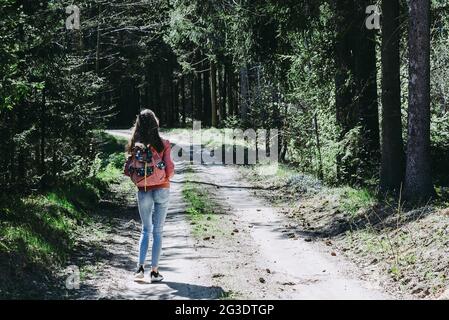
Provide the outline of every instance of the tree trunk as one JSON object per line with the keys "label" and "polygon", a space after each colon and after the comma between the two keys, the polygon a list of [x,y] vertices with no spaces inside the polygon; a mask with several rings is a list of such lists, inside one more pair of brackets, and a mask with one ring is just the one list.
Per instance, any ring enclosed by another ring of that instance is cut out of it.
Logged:
{"label": "tree trunk", "polygon": [[155,78],[154,73],[151,73],[149,77],[150,77],[150,81],[148,85],[149,94],[149,98],[148,102],[151,109],[154,110],[155,102],[155,96],[154,92],[155,82]]}
{"label": "tree trunk", "polygon": [[[175,100],[175,85],[173,80],[169,74],[168,77],[168,97],[167,101],[168,103],[166,111],[167,113],[167,122],[170,127],[172,127],[174,122],[174,118]],[[166,71],[169,72],[171,71]]]}
{"label": "tree trunk", "polygon": [[[101,20],[100,22],[101,16],[101,6],[98,6],[97,28],[96,33],[96,43],[95,66],[96,74],[99,75],[100,73],[100,54],[101,36],[100,30],[101,24]],[[80,46],[82,49],[82,34],[80,31]]]}
{"label": "tree trunk", "polygon": [[362,142],[361,144],[362,148],[359,152],[359,157],[362,161],[364,167],[360,168],[362,174],[371,174],[374,168],[377,168],[380,157],[379,117],[378,106],[377,83],[376,48],[376,31],[372,30],[367,30],[365,24],[365,11],[370,2],[366,0],[363,1],[357,0],[357,37],[358,41],[354,47],[355,59],[355,72],[357,89],[356,94],[356,107],[358,111],[358,120],[362,129],[360,138]]}
{"label": "tree trunk", "polygon": [[203,99],[201,79],[202,77],[201,73],[195,73],[195,119],[197,120],[201,120],[202,110],[202,101]]}
{"label": "tree trunk", "polygon": [[195,71],[192,75],[191,82],[191,105],[192,103],[191,118],[194,119],[195,119],[197,106],[197,87],[196,74]]}
{"label": "tree trunk", "polygon": [[210,66],[210,86],[211,108],[211,123],[212,127],[217,127],[218,123],[217,118],[217,72],[215,62],[211,61]]}
{"label": "tree trunk", "polygon": [[[355,41],[355,34],[353,18],[353,1],[347,0],[335,0],[335,23],[336,27],[335,50],[335,62],[336,70],[335,79],[336,119],[340,128],[339,141],[343,140],[345,136],[356,124],[356,114],[355,105],[353,100],[355,89],[353,72],[354,67],[352,45]],[[337,181],[344,182],[349,180],[353,174],[354,168],[349,167],[349,164],[343,162],[342,152],[337,154]]]}
{"label": "tree trunk", "polygon": [[432,183],[430,153],[430,0],[414,0],[409,3],[410,8],[409,25],[409,99],[408,122],[408,134],[407,153],[406,172],[404,192],[404,199],[410,202],[419,202],[426,201],[432,197],[435,193]]}
{"label": "tree trunk", "polygon": [[243,122],[246,122],[249,109],[249,85],[248,72],[248,68],[243,66],[240,70],[240,97],[241,115]]}
{"label": "tree trunk", "polygon": [[220,65],[217,69],[217,77],[218,81],[217,92],[218,114],[218,123],[222,124],[223,116],[223,100],[224,102],[223,95],[223,67]]}
{"label": "tree trunk", "polygon": [[46,176],[45,155],[46,133],[46,89],[45,86],[42,90],[42,97],[40,113],[40,132],[39,155],[40,156],[39,163],[39,173],[41,177],[40,184],[43,189],[46,185],[46,181],[47,177]]}
{"label": "tree trunk", "polygon": [[233,71],[231,66],[228,66],[227,71],[228,77],[227,75],[228,84],[227,91],[228,97],[227,99],[229,107],[229,114],[232,116],[236,115],[236,113],[233,96],[234,90],[234,82]]}
{"label": "tree trunk", "polygon": [[[203,71],[202,75],[203,79],[203,112],[202,117],[203,123],[210,127],[211,123],[212,114],[211,110],[212,106],[211,105],[211,98],[210,77],[210,72],[208,69],[207,71]],[[204,68],[203,70],[207,68],[208,64],[204,63]]]}
{"label": "tree trunk", "polygon": [[[376,172],[380,155],[379,128],[379,119],[377,95],[377,80],[375,32],[366,29],[365,22],[365,11],[368,1],[338,0],[335,4],[335,20],[336,28],[335,51],[336,73],[335,77],[336,93],[336,112],[337,122],[340,127],[340,140],[344,140],[352,129],[360,126],[361,131],[355,138],[356,148],[349,141],[344,145],[342,151],[337,156],[337,179],[341,182],[348,182],[352,183],[363,182],[367,177],[371,177]],[[344,153],[351,155],[343,157]]]}
{"label": "tree trunk", "polygon": [[159,116],[160,112],[161,99],[160,90],[161,84],[160,77],[160,73],[156,73],[154,77],[154,87],[153,85],[154,91],[153,95],[154,103],[153,109]]}
{"label": "tree trunk", "polygon": [[185,86],[185,76],[183,75],[181,79],[181,94],[182,112],[182,125],[185,126],[186,124],[186,105]]}
{"label": "tree trunk", "polygon": [[324,177],[323,172],[323,165],[322,158],[321,145],[319,127],[317,113],[314,113],[313,119],[316,142],[317,151],[318,159],[318,178],[322,181]]}
{"label": "tree trunk", "polygon": [[227,102],[228,104],[227,97],[227,83],[228,79],[227,78],[227,74],[226,65],[224,65],[223,68],[223,77],[219,79],[223,79],[220,87],[221,89],[221,102],[220,107],[221,105],[220,114],[220,122],[226,120],[227,114]]}
{"label": "tree trunk", "polygon": [[405,158],[402,134],[401,107],[400,68],[400,5],[399,0],[382,0],[383,21],[382,32],[382,50],[381,54],[382,64],[382,150],[381,155],[380,188],[381,192],[386,193],[399,191],[403,182],[405,170]]}
{"label": "tree trunk", "polygon": [[190,115],[192,119],[194,119],[195,111],[195,105],[196,101],[195,94],[196,87],[195,86],[195,73],[192,73],[190,80],[190,104],[191,110]]}

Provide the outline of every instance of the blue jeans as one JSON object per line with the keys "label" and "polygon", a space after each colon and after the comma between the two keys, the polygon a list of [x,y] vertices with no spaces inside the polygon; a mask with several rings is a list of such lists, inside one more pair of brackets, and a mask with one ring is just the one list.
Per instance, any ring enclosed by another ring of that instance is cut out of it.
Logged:
{"label": "blue jeans", "polygon": [[139,265],[144,265],[149,245],[149,236],[151,232],[153,234],[152,253],[152,262],[151,266],[154,268],[158,267],[159,259],[161,253],[162,241],[162,233],[167,213],[170,190],[167,188],[148,190],[147,192],[142,191],[138,191],[137,195],[139,212],[142,223],[142,228],[140,240],[139,257]]}

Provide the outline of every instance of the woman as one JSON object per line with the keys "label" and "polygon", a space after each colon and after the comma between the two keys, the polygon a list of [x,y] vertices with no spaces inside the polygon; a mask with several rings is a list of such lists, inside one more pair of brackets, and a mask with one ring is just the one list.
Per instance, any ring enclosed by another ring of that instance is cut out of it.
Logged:
{"label": "woman", "polygon": [[148,249],[150,232],[153,234],[151,265],[151,282],[159,282],[163,280],[163,276],[159,273],[158,268],[162,242],[162,232],[166,217],[169,199],[170,185],[169,179],[174,175],[174,164],[170,156],[171,149],[170,142],[161,138],[159,132],[159,121],[154,112],[148,109],[140,112],[135,123],[132,135],[128,143],[127,148],[128,155],[131,155],[136,144],[140,143],[146,146],[151,146],[158,154],[165,164],[166,178],[160,184],[148,186],[139,189],[137,193],[138,207],[139,212],[142,223],[137,270],[135,273],[135,280],[140,282],[144,277],[145,265],[145,261]]}

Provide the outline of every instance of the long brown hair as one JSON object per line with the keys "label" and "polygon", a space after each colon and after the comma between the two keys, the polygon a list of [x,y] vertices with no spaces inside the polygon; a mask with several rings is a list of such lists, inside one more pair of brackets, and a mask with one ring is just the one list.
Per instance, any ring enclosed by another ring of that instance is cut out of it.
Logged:
{"label": "long brown hair", "polygon": [[144,143],[142,144],[146,145],[151,145],[159,153],[163,151],[164,147],[162,139],[159,133],[159,120],[153,111],[149,109],[143,109],[137,117],[132,132],[131,138],[130,138],[126,147],[126,151],[131,155],[136,142]]}

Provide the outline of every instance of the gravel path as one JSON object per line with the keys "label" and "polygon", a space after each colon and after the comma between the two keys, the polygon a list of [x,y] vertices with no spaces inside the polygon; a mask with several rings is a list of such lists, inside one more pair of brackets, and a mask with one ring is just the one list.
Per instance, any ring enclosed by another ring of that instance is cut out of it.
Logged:
{"label": "gravel path", "polygon": [[[181,191],[187,163],[176,163],[177,173],[172,184],[171,201],[164,233],[163,252],[160,269],[166,280],[161,284],[135,283],[132,278],[137,252],[140,225],[136,206],[131,201],[128,210],[114,218],[113,228],[109,231],[105,240],[100,242],[102,268],[83,282],[79,298],[84,299],[212,299],[221,297],[259,299],[387,299],[392,298],[382,292],[378,284],[361,279],[355,266],[334,253],[324,245],[307,242],[300,231],[291,226],[284,216],[255,195],[256,191],[239,179],[235,168],[228,166],[215,166],[193,165],[195,183],[208,193],[211,200],[218,205],[220,214],[217,224],[221,234],[211,239],[195,239],[191,234],[191,227],[186,215]],[[186,144],[183,137],[169,136],[170,141],[182,146]],[[116,130],[109,133],[126,137],[130,132]]]}

